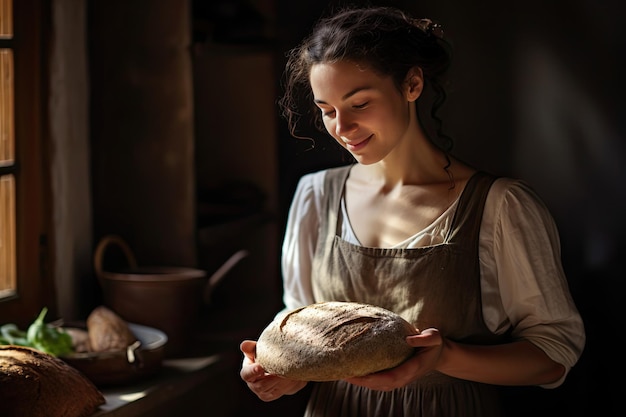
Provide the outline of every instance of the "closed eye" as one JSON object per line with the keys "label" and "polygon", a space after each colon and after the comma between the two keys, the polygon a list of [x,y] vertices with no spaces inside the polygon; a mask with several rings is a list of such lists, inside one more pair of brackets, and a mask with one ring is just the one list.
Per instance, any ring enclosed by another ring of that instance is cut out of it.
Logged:
{"label": "closed eye", "polygon": [[370,103],[366,102],[365,103],[358,105],[354,105],[353,108],[358,109],[362,109],[366,107]]}

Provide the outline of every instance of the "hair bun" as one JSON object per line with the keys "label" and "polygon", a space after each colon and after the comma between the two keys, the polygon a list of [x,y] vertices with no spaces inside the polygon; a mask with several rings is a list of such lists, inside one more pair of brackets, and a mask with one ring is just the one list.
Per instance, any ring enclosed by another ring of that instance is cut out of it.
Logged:
{"label": "hair bun", "polygon": [[436,38],[443,39],[444,35],[444,31],[442,25],[438,23],[434,22],[431,19],[425,18],[415,20],[415,25],[423,31],[428,35],[436,36]]}

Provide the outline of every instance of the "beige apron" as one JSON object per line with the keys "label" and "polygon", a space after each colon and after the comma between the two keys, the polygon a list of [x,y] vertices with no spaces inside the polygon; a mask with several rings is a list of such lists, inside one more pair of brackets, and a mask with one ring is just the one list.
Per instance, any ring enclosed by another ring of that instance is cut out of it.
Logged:
{"label": "beige apron", "polygon": [[[461,195],[450,229],[443,244],[411,249],[362,247],[347,242],[340,237],[341,198],[350,167],[333,168],[326,174],[324,199],[321,211],[329,214],[320,219],[320,235],[313,263],[312,278],[313,291],[316,302],[335,300],[361,302],[381,306],[399,314],[420,329],[435,327],[446,337],[456,341],[485,344],[496,343],[500,338],[488,330],[482,318],[478,241],[484,203],[490,186],[495,178],[479,171],[470,179]],[[487,417],[499,415],[496,390],[493,386],[462,380],[434,372],[409,385],[390,392],[375,391],[349,384],[342,381],[315,383],[306,411],[305,417],[434,416],[466,416]]]}

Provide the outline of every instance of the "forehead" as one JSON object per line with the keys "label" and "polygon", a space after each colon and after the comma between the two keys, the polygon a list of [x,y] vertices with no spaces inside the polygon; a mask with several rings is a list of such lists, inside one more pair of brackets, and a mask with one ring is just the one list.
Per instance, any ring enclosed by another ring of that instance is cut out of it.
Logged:
{"label": "forehead", "polygon": [[391,77],[380,75],[364,65],[349,61],[340,61],[333,63],[323,63],[313,65],[310,72],[310,82],[313,93],[316,99],[324,99],[324,97],[331,97],[342,96],[351,91],[366,89],[384,89],[393,86]]}

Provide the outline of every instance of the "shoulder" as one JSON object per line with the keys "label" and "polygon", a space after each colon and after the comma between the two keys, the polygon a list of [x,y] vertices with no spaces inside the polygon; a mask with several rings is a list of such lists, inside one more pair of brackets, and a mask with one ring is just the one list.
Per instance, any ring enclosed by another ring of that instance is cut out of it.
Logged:
{"label": "shoulder", "polygon": [[320,200],[322,194],[325,175],[325,171],[314,172],[305,174],[299,179],[293,198],[294,204],[301,204],[305,201],[316,202]]}
{"label": "shoulder", "polygon": [[332,175],[339,172],[346,167],[340,167],[321,170],[304,174],[299,180],[292,199],[291,210],[292,214],[299,216],[304,216],[307,214],[318,213],[321,207],[321,203],[324,197],[326,190],[326,179],[328,175]]}
{"label": "shoulder", "polygon": [[494,182],[490,190],[488,198],[499,205],[520,205],[524,206],[528,204],[534,205],[538,205],[545,208],[545,204],[541,198],[532,187],[525,180],[509,177],[498,177]]}
{"label": "shoulder", "polygon": [[297,188],[296,195],[309,194],[313,194],[319,197],[322,195],[325,189],[325,182],[327,178],[341,178],[343,174],[350,170],[351,166],[349,164],[348,166],[344,166],[329,168],[308,173],[303,175],[299,180]]}
{"label": "shoulder", "polygon": [[484,215],[486,220],[490,219],[494,222],[504,222],[523,225],[528,225],[549,224],[554,222],[551,214],[545,203],[532,187],[525,180],[508,177],[499,177],[494,182],[490,189],[485,206],[485,210]]}

